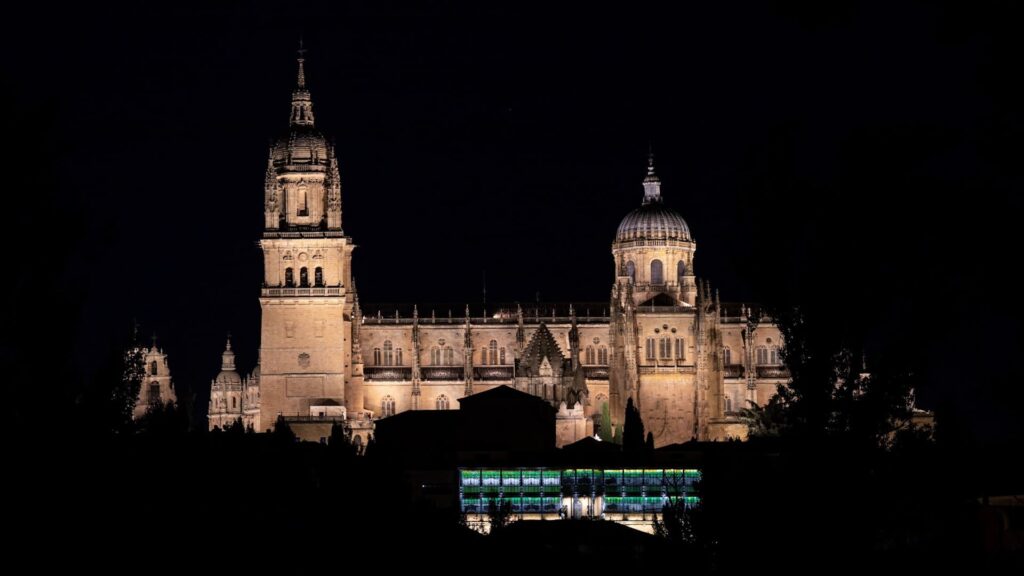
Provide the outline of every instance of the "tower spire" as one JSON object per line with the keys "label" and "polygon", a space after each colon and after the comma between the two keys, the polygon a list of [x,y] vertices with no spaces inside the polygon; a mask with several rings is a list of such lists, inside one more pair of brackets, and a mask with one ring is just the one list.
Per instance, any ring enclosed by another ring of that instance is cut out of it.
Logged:
{"label": "tower spire", "polygon": [[304,57],[306,51],[304,48],[304,44],[302,36],[300,34],[299,45],[299,49],[297,50],[298,58],[297,57],[298,65],[298,71],[297,86],[300,90],[305,88]]}
{"label": "tower spire", "polygon": [[230,332],[227,336],[226,348],[222,355],[222,371],[230,371],[235,370],[235,355],[232,350]]}
{"label": "tower spire", "polygon": [[311,97],[306,85],[304,66],[306,50],[302,38],[300,37],[297,61],[298,68],[297,79],[297,86],[293,91],[291,113],[290,121],[291,125],[313,126],[314,122],[312,107]]}
{"label": "tower spire", "polygon": [[647,173],[643,181],[644,193],[643,204],[645,205],[654,202],[660,203],[662,201],[660,189],[661,183],[660,179],[655,172],[653,148],[649,142],[648,162]]}

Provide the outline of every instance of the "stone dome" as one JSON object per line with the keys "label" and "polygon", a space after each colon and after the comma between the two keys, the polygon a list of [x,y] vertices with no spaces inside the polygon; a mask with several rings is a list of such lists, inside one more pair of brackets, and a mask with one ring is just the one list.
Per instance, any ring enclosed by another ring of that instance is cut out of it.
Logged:
{"label": "stone dome", "polygon": [[215,384],[226,386],[240,386],[242,381],[240,376],[236,370],[222,370],[215,379]]}
{"label": "stone dome", "polygon": [[646,203],[627,214],[618,227],[615,241],[624,242],[642,240],[669,240],[688,241],[692,240],[688,226],[682,217],[675,211],[658,201]]}
{"label": "stone dome", "polygon": [[275,142],[272,153],[274,165],[278,167],[289,165],[317,165],[326,167],[328,163],[328,148],[327,141],[323,134],[312,125],[292,125],[287,135],[280,138]]}

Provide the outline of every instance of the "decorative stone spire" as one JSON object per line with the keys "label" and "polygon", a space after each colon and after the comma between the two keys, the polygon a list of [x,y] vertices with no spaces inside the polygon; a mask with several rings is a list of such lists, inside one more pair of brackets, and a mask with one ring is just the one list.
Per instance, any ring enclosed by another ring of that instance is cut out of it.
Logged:
{"label": "decorative stone spire", "polygon": [[661,184],[660,178],[655,173],[653,150],[649,149],[647,173],[643,181],[644,193],[643,204],[658,203],[662,202],[661,194],[660,190]]}
{"label": "decorative stone spire", "polygon": [[314,120],[310,93],[306,87],[304,68],[304,55],[306,51],[301,40],[297,59],[298,65],[297,88],[293,91],[290,124],[293,125],[313,126]]}
{"label": "decorative stone spire", "polygon": [[235,355],[232,350],[230,336],[228,334],[225,351],[222,356],[222,371],[235,371]]}

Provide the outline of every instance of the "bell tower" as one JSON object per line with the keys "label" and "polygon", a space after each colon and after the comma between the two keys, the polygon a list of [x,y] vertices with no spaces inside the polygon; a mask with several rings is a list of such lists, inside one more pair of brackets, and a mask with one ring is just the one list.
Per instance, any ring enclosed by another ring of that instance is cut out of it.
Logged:
{"label": "bell tower", "polygon": [[265,224],[260,245],[264,263],[264,277],[261,292],[261,424],[267,429],[281,416],[294,419],[297,433],[321,405],[345,405],[350,412],[362,410],[362,399],[349,399],[355,406],[346,405],[346,384],[351,373],[352,309],[351,256],[354,245],[342,230],[340,173],[333,146],[316,127],[311,96],[306,84],[304,49],[299,48],[297,85],[293,91],[288,131],[270,148],[265,176]]}

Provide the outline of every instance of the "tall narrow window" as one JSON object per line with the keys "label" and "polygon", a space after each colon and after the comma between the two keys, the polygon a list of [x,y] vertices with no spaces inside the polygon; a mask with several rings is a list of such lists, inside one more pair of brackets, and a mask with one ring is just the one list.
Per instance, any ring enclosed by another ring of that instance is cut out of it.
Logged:
{"label": "tall narrow window", "polygon": [[499,351],[500,355],[499,361],[500,365],[505,365],[506,363],[505,347],[501,347]]}
{"label": "tall narrow window", "polygon": [[659,285],[664,284],[664,276],[663,263],[659,260],[653,260],[651,263],[651,278],[650,280],[651,284]]}
{"label": "tall narrow window", "polygon": [[309,287],[308,268],[302,267],[300,270],[300,287]]}
{"label": "tall narrow window", "polygon": [[307,188],[305,184],[300,184],[297,189],[297,216],[308,216],[309,214]]}
{"label": "tall narrow window", "polygon": [[480,352],[480,365],[486,365],[487,363],[487,354],[488,352],[486,348],[482,348]]}
{"label": "tall narrow window", "polygon": [[652,338],[646,338],[646,360],[655,360],[655,340]]}
{"label": "tall narrow window", "polygon": [[379,366],[381,365],[381,350],[379,347],[375,347],[373,350],[374,365]]}
{"label": "tall narrow window", "polygon": [[235,409],[237,406],[237,398],[233,396],[231,399],[231,405],[232,409]]}
{"label": "tall narrow window", "polygon": [[436,402],[436,410],[449,410],[449,401],[446,395],[442,394],[437,397]]}
{"label": "tall narrow window", "polygon": [[724,411],[727,412],[732,412],[732,400],[731,396],[727,395],[724,398]]}
{"label": "tall narrow window", "polygon": [[667,337],[662,337],[659,342],[659,354],[660,358],[665,359],[671,359],[671,339]]}
{"label": "tall narrow window", "polygon": [[386,395],[382,400],[381,409],[381,413],[382,417],[389,417],[395,415],[395,401],[390,395]]}
{"label": "tall narrow window", "polygon": [[293,268],[289,267],[285,269],[285,287],[294,287],[294,279]]}
{"label": "tall narrow window", "polygon": [[149,387],[147,401],[151,405],[159,404],[160,400],[160,393],[159,384],[156,382],[152,382]]}
{"label": "tall narrow window", "polygon": [[635,264],[631,261],[627,261],[626,266],[626,273],[629,278],[631,282],[635,283]]}
{"label": "tall narrow window", "polygon": [[150,364],[150,373],[155,376],[158,375],[158,364],[156,360],[152,360]]}
{"label": "tall narrow window", "polygon": [[756,365],[768,365],[768,350],[764,346],[760,346],[756,348]]}
{"label": "tall narrow window", "polygon": [[489,343],[489,360],[491,365],[498,365],[497,350],[498,346],[496,340],[491,340]]}
{"label": "tall narrow window", "polygon": [[323,267],[316,267],[315,272],[314,285],[318,287],[324,286],[323,273]]}
{"label": "tall narrow window", "polygon": [[683,279],[686,274],[686,265],[684,261],[680,260],[677,264],[677,280],[679,284],[683,284]]}
{"label": "tall narrow window", "polygon": [[594,347],[588,346],[586,350],[585,359],[585,364],[591,365],[595,363]]}
{"label": "tall narrow window", "polygon": [[403,359],[402,348],[397,348],[395,351],[395,363],[398,367],[403,365]]}
{"label": "tall narrow window", "polygon": [[444,348],[444,364],[448,366],[454,365],[454,353],[452,347],[449,346]]}
{"label": "tall narrow window", "polygon": [[727,366],[732,364],[731,356],[731,352],[730,348],[726,347],[722,351],[723,365]]}
{"label": "tall narrow window", "polygon": [[393,346],[391,340],[386,340],[383,345],[383,360],[385,366],[392,366],[394,358],[393,355]]}
{"label": "tall narrow window", "polygon": [[769,363],[773,365],[779,364],[779,351],[777,347],[772,347],[769,351]]}
{"label": "tall narrow window", "polygon": [[678,360],[685,360],[685,346],[684,339],[680,338],[675,338],[675,358]]}
{"label": "tall narrow window", "polygon": [[606,346],[601,346],[598,350],[598,363],[601,365],[608,365],[608,350]]}
{"label": "tall narrow window", "polygon": [[437,347],[432,347],[431,349],[430,364],[434,366],[441,365],[441,350]]}

